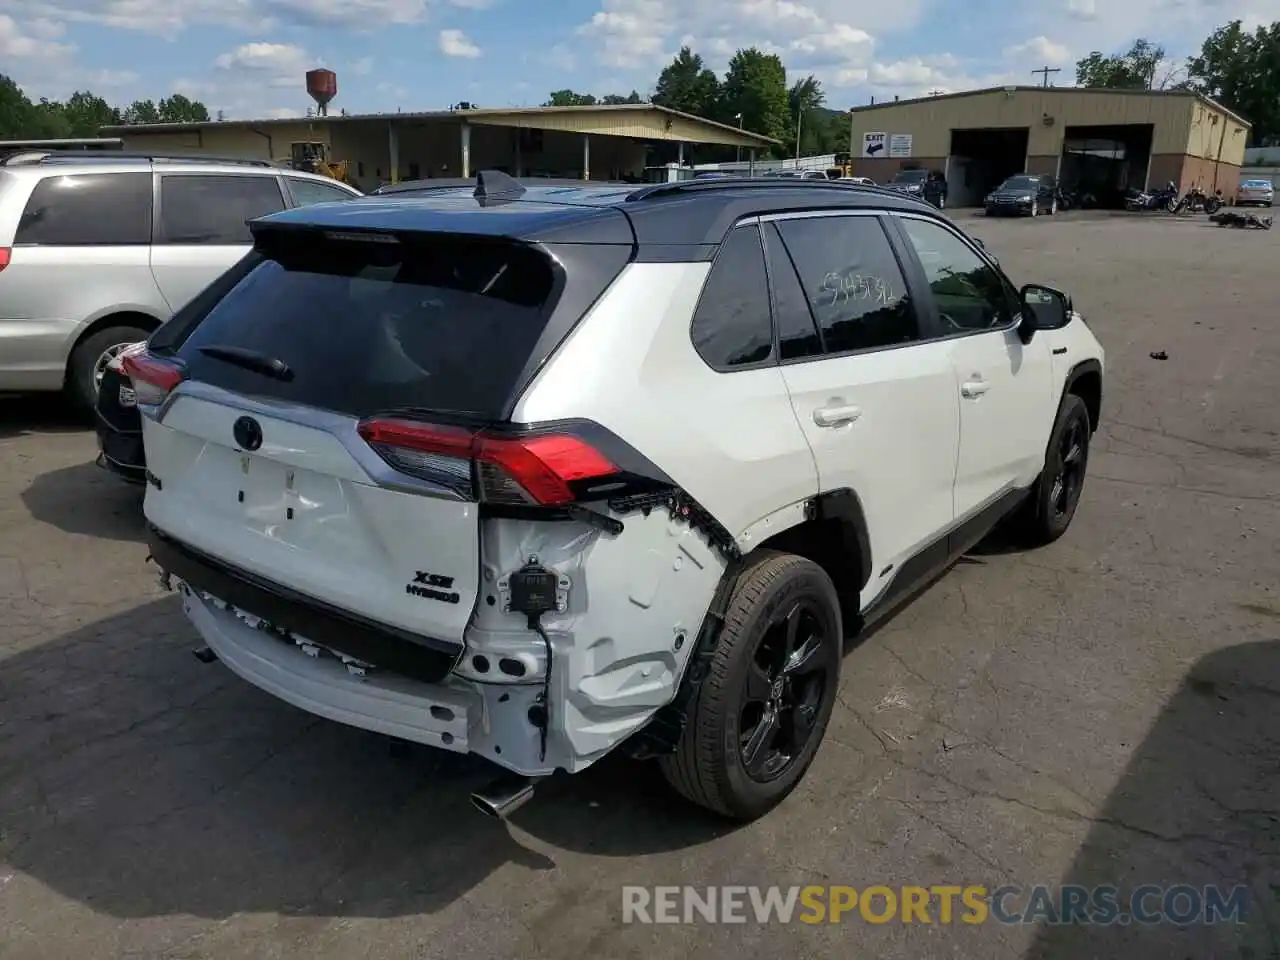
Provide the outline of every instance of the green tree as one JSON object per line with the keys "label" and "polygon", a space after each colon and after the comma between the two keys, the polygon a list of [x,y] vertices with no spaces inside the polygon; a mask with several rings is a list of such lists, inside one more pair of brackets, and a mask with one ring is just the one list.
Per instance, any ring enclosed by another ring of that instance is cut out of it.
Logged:
{"label": "green tree", "polygon": [[[808,75],[792,85],[788,92],[788,102],[792,126],[791,149],[794,155],[803,155],[814,146],[825,142],[828,117],[819,113],[825,102],[825,96],[820,83],[813,75]],[[811,152],[826,152],[816,150]]]}
{"label": "green tree", "polygon": [[606,95],[601,99],[601,103],[608,105],[639,104],[644,103],[644,100],[638,92],[633,90],[629,95],[625,96],[614,94]]}
{"label": "green tree", "polygon": [[62,115],[67,123],[69,136],[89,138],[99,136],[102,128],[119,124],[121,120],[119,111],[110,105],[102,98],[87,91],[75,91],[61,107]]}
{"label": "green tree", "polygon": [[1259,27],[1251,33],[1243,29],[1241,21],[1235,20],[1213,32],[1203,43],[1200,54],[1189,59],[1187,69],[1190,87],[1210,97],[1229,109],[1242,115],[1252,123],[1251,142],[1253,146],[1272,146],[1280,142],[1280,23]]}
{"label": "green tree", "polygon": [[142,124],[152,124],[162,122],[158,107],[151,99],[135,101],[120,114],[122,123],[131,125]]}
{"label": "green tree", "polygon": [[0,139],[30,139],[40,135],[36,129],[38,120],[34,106],[21,89],[7,76],[0,73]]}
{"label": "green tree", "polygon": [[1168,85],[1175,71],[1167,69],[1166,53],[1164,48],[1145,39],[1136,39],[1127,52],[1107,56],[1096,50],[1077,62],[1076,79],[1078,85],[1084,87],[1119,89],[1162,89]]}
{"label": "green tree", "polygon": [[652,103],[708,119],[725,119],[721,114],[721,85],[714,72],[706,67],[701,57],[692,51],[690,47],[684,45],[669,65],[663,69],[656,83]]}
{"label": "green tree", "polygon": [[570,106],[588,106],[597,104],[596,96],[589,94],[580,94],[568,89],[552,92],[543,106],[561,107]]}
{"label": "green tree", "polygon": [[201,102],[191,100],[184,95],[175,93],[169,97],[160,100],[157,105],[157,112],[162,122],[206,122],[210,120],[210,115],[206,106]]}
{"label": "green tree", "polygon": [[722,88],[722,111],[735,123],[749,130],[775,138],[785,144],[775,152],[785,155],[787,142],[793,142],[794,134],[790,129],[790,107],[785,68],[780,58],[753,47],[739,50],[730,61]]}

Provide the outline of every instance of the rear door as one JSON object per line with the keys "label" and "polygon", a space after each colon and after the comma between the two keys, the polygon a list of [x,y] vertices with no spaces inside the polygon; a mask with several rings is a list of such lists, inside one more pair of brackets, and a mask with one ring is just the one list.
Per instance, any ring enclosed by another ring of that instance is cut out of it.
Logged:
{"label": "rear door", "polygon": [[[329,239],[323,230],[283,231],[250,261],[248,273],[202,317],[179,316],[151,340],[152,352],[184,363],[187,377],[164,405],[143,418],[149,471],[156,477],[145,498],[146,518],[168,536],[225,564],[324,603],[437,640],[460,644],[480,585],[478,505],[469,495],[472,478],[469,450],[438,452],[456,441],[460,427],[434,427],[436,451],[401,444],[394,435],[403,417],[469,424],[498,419],[546,323],[545,308],[555,288],[553,265],[544,254],[516,244],[439,235]],[[265,358],[272,364],[237,362],[237,356]],[[385,425],[375,437],[368,429],[370,417]]]}
{"label": "rear door", "polygon": [[276,175],[191,173],[165,170],[158,175],[155,240],[151,252],[151,270],[171,311],[177,311],[216,278],[242,258],[250,248],[251,238],[246,221],[282,210],[286,204],[279,179]]}
{"label": "rear door", "polygon": [[781,215],[764,223],[767,253],[774,285],[782,369],[797,417],[814,453],[823,492],[850,489],[858,495],[867,523],[871,549],[871,577],[860,598],[864,607],[888,585],[907,561],[941,541],[953,519],[952,487],[957,450],[959,413],[947,344],[929,340],[915,302],[919,293],[909,287],[897,255],[878,215],[860,213]]}

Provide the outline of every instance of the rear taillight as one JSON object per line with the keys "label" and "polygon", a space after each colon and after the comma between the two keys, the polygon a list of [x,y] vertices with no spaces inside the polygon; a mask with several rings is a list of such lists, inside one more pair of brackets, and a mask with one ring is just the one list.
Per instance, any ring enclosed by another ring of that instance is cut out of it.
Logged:
{"label": "rear taillight", "polygon": [[2,270],[9,265],[11,258],[11,248],[0,247],[0,270]]}
{"label": "rear taillight", "polygon": [[184,378],[185,374],[181,365],[146,352],[127,354],[122,361],[123,370],[133,383],[137,405],[152,406],[162,403],[168,395]]}
{"label": "rear taillight", "polygon": [[543,433],[517,436],[395,419],[363,421],[359,426],[360,436],[390,465],[401,472],[444,485],[465,496],[486,502],[510,504],[565,505],[578,499],[574,486],[585,481],[599,480],[621,473],[611,460],[583,439],[567,433]]}

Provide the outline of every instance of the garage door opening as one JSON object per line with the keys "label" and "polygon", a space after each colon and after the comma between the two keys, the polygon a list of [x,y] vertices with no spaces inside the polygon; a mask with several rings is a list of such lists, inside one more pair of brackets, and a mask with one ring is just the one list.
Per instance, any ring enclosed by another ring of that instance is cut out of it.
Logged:
{"label": "garage door opening", "polygon": [[1125,192],[1130,189],[1146,190],[1151,158],[1154,126],[1149,124],[1138,125],[1084,126],[1065,128],[1060,180],[1064,187],[1095,197],[1097,207],[1122,208]]}
{"label": "garage door opening", "polygon": [[952,131],[947,173],[949,206],[981,206],[986,195],[1008,177],[1025,171],[1029,134],[1029,127],[1013,128],[959,129]]}

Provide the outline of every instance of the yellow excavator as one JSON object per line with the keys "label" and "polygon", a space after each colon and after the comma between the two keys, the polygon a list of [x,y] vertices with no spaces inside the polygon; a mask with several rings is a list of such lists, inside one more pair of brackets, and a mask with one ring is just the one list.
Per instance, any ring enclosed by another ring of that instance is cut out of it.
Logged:
{"label": "yellow excavator", "polygon": [[346,160],[338,161],[330,159],[328,145],[322,142],[292,142],[289,159],[285,163],[294,170],[317,174],[354,186],[349,174],[349,164]]}

